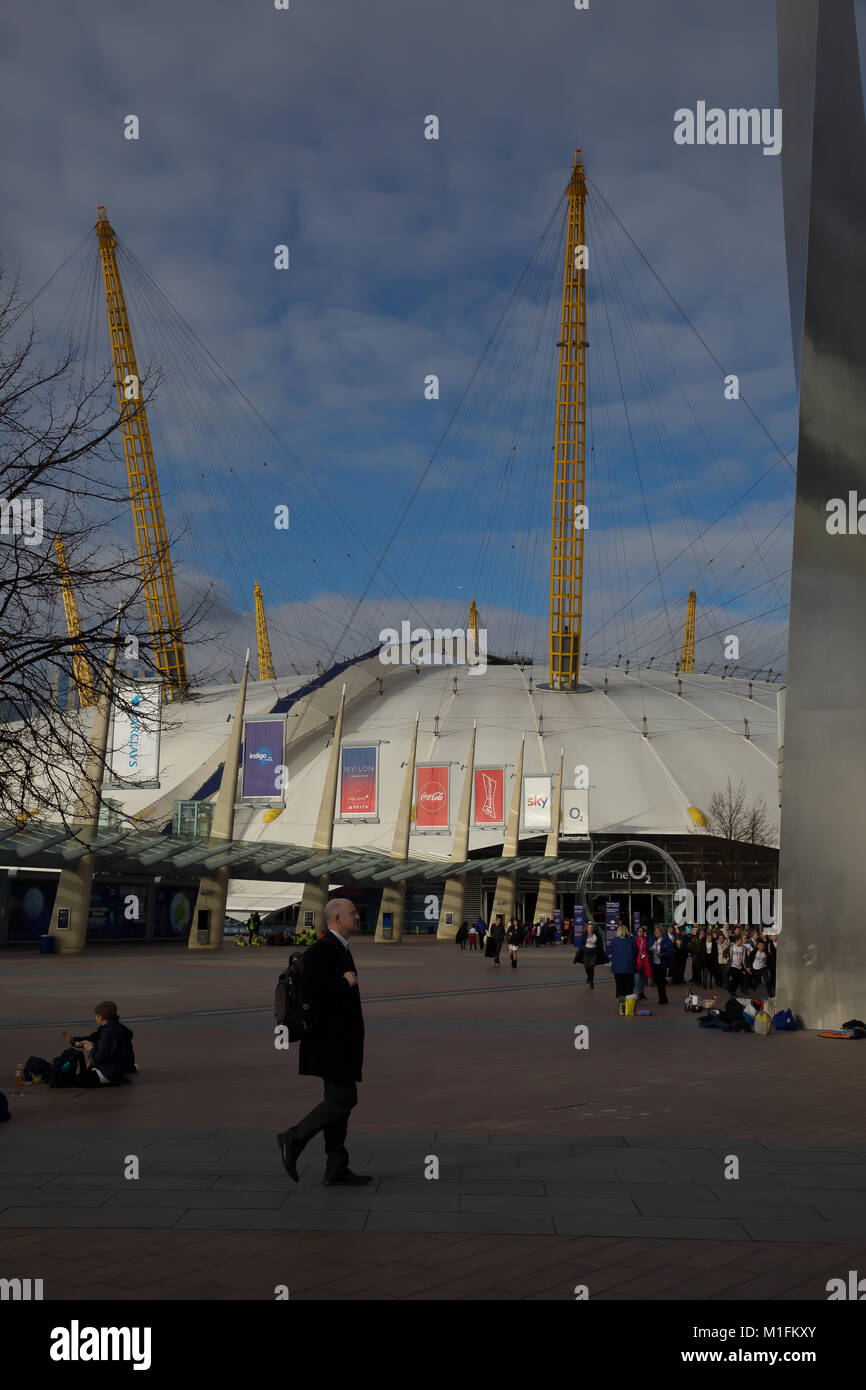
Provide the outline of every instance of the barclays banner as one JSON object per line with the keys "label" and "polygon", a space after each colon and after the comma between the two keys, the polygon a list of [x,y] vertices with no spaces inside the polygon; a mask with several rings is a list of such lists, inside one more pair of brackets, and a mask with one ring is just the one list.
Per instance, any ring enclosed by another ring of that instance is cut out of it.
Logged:
{"label": "barclays banner", "polygon": [[241,799],[284,799],[284,789],[283,757],[285,722],[281,720],[251,720],[244,723],[244,748]]}
{"label": "barclays banner", "polygon": [[123,680],[117,684],[117,699],[130,708],[129,714],[115,705],[113,714],[111,748],[107,785],[115,787],[159,787],[160,730],[161,722],[161,682],[139,682]]}

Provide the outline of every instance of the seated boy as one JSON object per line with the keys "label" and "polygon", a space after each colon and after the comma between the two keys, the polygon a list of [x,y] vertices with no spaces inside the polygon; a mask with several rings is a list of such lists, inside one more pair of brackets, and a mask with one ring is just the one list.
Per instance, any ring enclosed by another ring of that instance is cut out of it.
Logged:
{"label": "seated boy", "polygon": [[94,1033],[85,1037],[71,1036],[67,1030],[62,1035],[68,1044],[76,1048],[80,1048],[84,1055],[82,1072],[73,1084],[86,1087],[124,1084],[128,1073],[137,1071],[132,1043],[133,1032],[119,1021],[116,1003],[105,1001],[95,1006],[94,1013],[97,1027]]}

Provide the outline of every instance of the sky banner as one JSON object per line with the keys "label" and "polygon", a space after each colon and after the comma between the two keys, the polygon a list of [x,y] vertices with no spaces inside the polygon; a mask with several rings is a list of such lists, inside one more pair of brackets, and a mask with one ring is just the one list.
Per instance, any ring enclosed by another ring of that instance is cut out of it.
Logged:
{"label": "sky banner", "polygon": [[585,836],[589,834],[588,789],[579,789],[565,788],[563,792],[561,833],[562,837],[575,836]]}
{"label": "sky banner", "polygon": [[418,766],[416,770],[416,805],[415,830],[436,829],[448,829],[450,816],[449,807],[449,764]]}
{"label": "sky banner", "polygon": [[363,817],[368,818],[377,816],[378,745],[341,747],[340,817]]}
{"label": "sky banner", "polygon": [[523,793],[523,825],[526,830],[547,831],[551,830],[551,775],[537,775],[524,778]]}
{"label": "sky banner", "polygon": [[133,713],[129,714],[114,706],[110,767],[111,785],[158,786],[161,708],[161,682],[142,682],[120,680],[117,687],[117,698],[133,708]]}
{"label": "sky banner", "polygon": [[495,826],[504,824],[504,767],[481,767],[474,770],[474,808],[473,825],[478,826]]}
{"label": "sky banner", "polygon": [[281,771],[283,763],[284,720],[279,720],[245,721],[242,790],[242,799],[282,799],[284,795],[284,776]]}

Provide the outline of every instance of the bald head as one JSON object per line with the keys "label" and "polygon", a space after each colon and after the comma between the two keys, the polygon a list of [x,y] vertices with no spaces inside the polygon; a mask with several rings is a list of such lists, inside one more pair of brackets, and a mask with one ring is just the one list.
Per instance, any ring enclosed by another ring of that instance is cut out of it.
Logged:
{"label": "bald head", "polygon": [[334,931],[345,939],[349,937],[350,933],[357,931],[360,920],[356,908],[350,900],[344,898],[330,900],[326,905],[324,914],[325,926],[327,930]]}

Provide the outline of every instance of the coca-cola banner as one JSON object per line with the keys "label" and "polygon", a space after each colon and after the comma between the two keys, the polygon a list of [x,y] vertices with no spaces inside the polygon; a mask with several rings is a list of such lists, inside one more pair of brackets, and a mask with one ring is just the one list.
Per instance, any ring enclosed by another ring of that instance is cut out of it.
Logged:
{"label": "coca-cola banner", "polygon": [[340,817],[359,817],[370,818],[377,817],[378,745],[370,746],[342,746],[341,754]]}
{"label": "coca-cola banner", "polygon": [[502,825],[504,821],[504,767],[478,767],[474,771],[474,809],[473,824],[477,826],[489,826]]}
{"label": "coca-cola banner", "polygon": [[441,765],[418,766],[416,770],[416,804],[415,829],[447,829],[449,825],[449,764]]}

